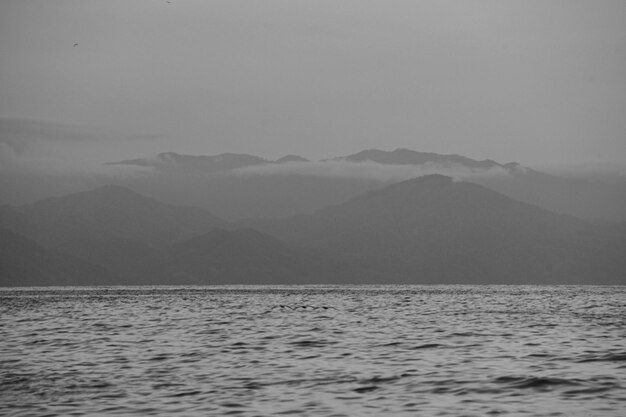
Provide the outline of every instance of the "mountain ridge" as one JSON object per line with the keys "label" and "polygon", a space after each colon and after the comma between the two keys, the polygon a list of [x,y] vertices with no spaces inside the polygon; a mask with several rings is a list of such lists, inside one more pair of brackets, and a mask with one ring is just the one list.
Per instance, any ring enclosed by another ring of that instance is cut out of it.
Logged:
{"label": "mountain ridge", "polygon": [[90,190],[41,200],[30,204],[14,207],[5,207],[0,210],[0,226],[31,239],[46,248],[77,257],[87,262],[111,269],[118,274],[126,274],[138,267],[144,258],[152,255],[156,250],[185,239],[217,226],[224,227],[227,223],[203,209],[166,204],[121,186],[107,185]]}
{"label": "mountain ridge", "polygon": [[456,154],[442,154],[427,152],[420,152],[404,148],[398,148],[392,151],[385,151],[377,149],[368,149],[351,155],[329,159],[326,161],[339,161],[362,162],[369,161],[389,165],[421,165],[429,163],[436,164],[451,165],[456,164],[472,168],[483,169],[489,169],[497,167],[504,168],[511,163],[503,165],[492,160],[488,159],[480,161]]}
{"label": "mountain ridge", "polygon": [[[375,268],[397,272],[397,280],[406,283],[581,283],[595,279],[590,269],[597,268],[596,278],[606,283],[622,282],[621,270],[626,267],[619,254],[626,248],[626,239],[608,236],[583,220],[558,214],[515,200],[476,184],[454,180],[446,176],[433,175],[402,182],[362,194],[346,202],[320,210],[313,214],[284,219],[251,221],[246,224],[296,245],[310,248],[339,258],[368,262]],[[577,258],[576,253],[586,253],[590,260],[586,263]],[[604,252],[589,241],[603,242]]]}
{"label": "mountain ridge", "polygon": [[[213,217],[193,217],[199,212],[165,204],[118,186],[102,187],[89,191],[41,201],[24,208],[0,207],[0,226],[17,229],[9,232],[5,246],[23,248],[17,253],[32,254],[41,264],[60,271],[79,264],[103,272],[106,268],[129,284],[145,285],[166,284],[381,284],[386,283],[409,284],[624,284],[626,234],[573,217],[554,213],[513,199],[482,186],[441,175],[428,175],[365,192],[343,203],[329,206],[310,214],[281,219],[258,219],[236,224],[216,224]],[[8,274],[24,275],[23,269],[11,263],[6,251],[2,253]],[[119,233],[119,229],[140,223],[132,233]],[[42,251],[59,252],[64,261],[54,255],[41,255]],[[20,228],[34,236],[15,237]],[[157,243],[150,241],[156,236],[166,239]],[[50,285],[35,268],[34,274]]]}
{"label": "mountain ridge", "polygon": [[240,228],[229,230],[217,228],[172,246],[156,255],[136,277],[139,282],[153,284],[201,285],[244,284],[293,284],[329,283],[337,273],[337,268],[330,263],[314,255],[288,245],[274,237],[250,228]]}
{"label": "mountain ridge", "polygon": [[[245,154],[220,154],[241,156],[238,163],[223,169],[214,164],[201,168],[184,164],[184,157],[155,162],[155,157],[136,161],[138,166],[148,166],[152,168],[150,172],[132,180],[137,187],[165,201],[186,201],[192,205],[203,207],[230,221],[253,217],[288,217],[295,214],[307,214],[329,205],[341,203],[360,193],[413,177],[434,173],[452,176],[482,185],[518,200],[527,202],[550,210],[583,218],[613,221],[626,221],[626,182],[611,183],[563,177],[538,171],[517,162],[502,163],[489,159],[479,160],[456,154],[442,154],[399,148],[394,150],[367,149],[353,154],[315,161],[307,161],[299,156],[288,156],[274,161]],[[253,158],[254,162],[246,162],[248,158]]]}
{"label": "mountain ridge", "polygon": [[[185,171],[222,172],[252,166],[278,164],[288,162],[312,162],[298,155],[286,155],[273,161],[258,156],[247,154],[225,153],[214,155],[186,155],[173,152],[159,153],[155,158],[145,158],[131,159],[114,162],[106,162],[105,165],[133,165],[145,167],[163,168],[176,166]],[[342,161],[358,163],[367,161],[392,165],[421,165],[426,163],[451,165],[456,164],[478,169],[488,169],[496,167],[504,168],[511,164],[520,165],[516,163],[501,164],[495,161],[487,159],[481,161],[455,154],[442,154],[427,152],[419,152],[403,148],[398,148],[392,151],[385,151],[377,149],[367,149],[351,155],[322,159],[318,162],[332,162]]]}
{"label": "mountain ridge", "polygon": [[75,257],[46,249],[34,241],[5,228],[0,228],[0,286],[46,286],[53,285],[57,286],[64,285],[118,285],[122,283],[122,279],[107,269],[82,260]]}

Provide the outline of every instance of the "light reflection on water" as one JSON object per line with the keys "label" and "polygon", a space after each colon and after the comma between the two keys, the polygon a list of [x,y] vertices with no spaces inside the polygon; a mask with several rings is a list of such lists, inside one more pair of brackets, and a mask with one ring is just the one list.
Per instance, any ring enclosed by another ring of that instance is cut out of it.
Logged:
{"label": "light reflection on water", "polygon": [[439,286],[379,286],[242,287],[180,287],[0,289],[0,413],[11,415],[126,415],[130,414],[197,415],[478,415],[571,415],[618,416],[626,410],[625,287]]}

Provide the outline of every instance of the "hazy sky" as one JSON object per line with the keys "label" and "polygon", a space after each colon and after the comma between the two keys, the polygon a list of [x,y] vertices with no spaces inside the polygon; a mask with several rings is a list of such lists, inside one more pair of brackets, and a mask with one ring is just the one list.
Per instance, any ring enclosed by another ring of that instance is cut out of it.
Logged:
{"label": "hazy sky", "polygon": [[[626,163],[626,1],[526,0],[522,1],[266,0],[170,0],[99,0],[1,0],[0,11],[0,141],[6,153],[56,152],[96,161],[145,156],[166,151],[195,154],[239,152],[274,158],[293,152],[314,159],[353,153],[366,148],[392,149],[404,147],[420,151],[461,154],[478,159],[489,158],[502,162],[515,160],[527,165],[599,162]],[[33,140],[29,135],[33,128],[39,136]]]}

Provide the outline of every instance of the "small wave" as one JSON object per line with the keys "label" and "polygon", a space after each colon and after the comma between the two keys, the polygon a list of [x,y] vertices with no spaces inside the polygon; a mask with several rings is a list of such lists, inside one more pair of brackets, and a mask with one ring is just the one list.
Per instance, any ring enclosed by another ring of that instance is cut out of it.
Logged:
{"label": "small wave", "polygon": [[171,356],[168,354],[157,354],[149,359],[149,361],[161,361],[166,360]]}
{"label": "small wave", "polygon": [[371,378],[363,379],[362,378],[359,382],[362,384],[376,384],[386,382],[390,382],[398,380],[403,377],[408,376],[410,375],[406,374],[403,374],[399,376],[391,376],[387,377],[375,376]]}
{"label": "small wave", "polygon": [[579,381],[567,379],[550,377],[538,377],[532,376],[528,377],[514,376],[503,376],[495,379],[494,382],[502,384],[507,384],[512,387],[521,389],[532,388],[549,388],[549,387],[562,385],[575,386],[580,385]]}
{"label": "small wave", "polygon": [[181,392],[169,395],[168,397],[179,397],[196,395],[201,393],[201,391],[197,390],[193,390],[195,391],[191,391]]}
{"label": "small wave", "polygon": [[355,392],[360,393],[364,393],[373,391],[379,389],[379,387],[377,386],[366,386],[362,387],[359,387],[352,390]]}
{"label": "small wave", "polygon": [[337,343],[332,341],[316,340],[298,340],[300,341],[291,342],[290,345],[301,347],[321,347]]}
{"label": "small wave", "polygon": [[525,357],[532,358],[554,358],[554,355],[547,353],[531,353],[533,354],[529,354]]}
{"label": "small wave", "polygon": [[563,392],[563,395],[568,396],[578,396],[586,394],[596,394],[612,390],[614,387],[610,386],[606,386],[604,387],[593,387],[585,388],[570,390]]}
{"label": "small wave", "polygon": [[314,306],[316,305],[284,305],[276,305],[272,307],[272,310],[284,310],[301,311],[324,310],[337,310],[335,307],[322,305]]}
{"label": "small wave", "polygon": [[228,408],[242,408],[243,406],[242,404],[233,402],[225,402],[218,405]]}
{"label": "small wave", "polygon": [[159,389],[163,389],[182,386],[185,384],[175,383],[167,382],[165,383],[161,383],[153,384],[151,388],[156,390]]}
{"label": "small wave", "polygon": [[387,343],[379,345],[379,346],[384,347],[397,346],[402,344],[402,342],[391,342]]}
{"label": "small wave", "polygon": [[593,355],[586,355],[582,358],[575,362],[581,363],[590,362],[619,362],[626,361],[626,352],[622,352],[620,353],[610,353],[597,356]]}
{"label": "small wave", "polygon": [[427,344],[426,344],[415,346],[410,349],[414,350],[425,349],[440,348],[445,346],[440,344],[434,343],[429,343]]}
{"label": "small wave", "polygon": [[431,349],[452,349],[473,348],[479,347],[483,346],[479,343],[469,344],[450,345],[434,343],[429,343],[425,344],[419,345],[409,348],[410,350]]}

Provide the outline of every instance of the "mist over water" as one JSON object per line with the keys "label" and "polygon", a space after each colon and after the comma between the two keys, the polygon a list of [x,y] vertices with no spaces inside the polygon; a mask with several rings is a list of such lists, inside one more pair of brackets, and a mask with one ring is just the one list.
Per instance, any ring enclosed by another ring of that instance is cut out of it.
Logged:
{"label": "mist over water", "polygon": [[626,349],[624,342],[626,287],[567,286],[555,287],[515,286],[363,286],[237,287],[74,287],[39,289],[0,289],[0,415],[273,415],[508,415],[617,416],[626,408]]}

